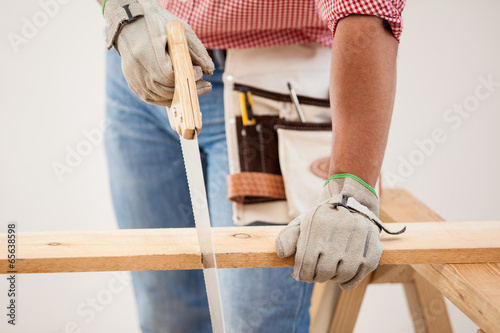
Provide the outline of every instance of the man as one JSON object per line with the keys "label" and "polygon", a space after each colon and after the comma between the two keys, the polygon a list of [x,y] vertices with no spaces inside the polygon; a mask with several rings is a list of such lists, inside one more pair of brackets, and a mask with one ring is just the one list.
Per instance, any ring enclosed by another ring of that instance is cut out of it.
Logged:
{"label": "man", "polygon": [[[379,238],[379,228],[374,221],[378,215],[378,200],[373,188],[379,175],[387,140],[395,93],[397,48],[402,26],[401,13],[405,1],[391,0],[340,1],[319,0],[317,5],[325,23],[319,18],[314,0],[254,1],[160,1],[160,5],[154,0],[106,0],[103,5],[103,14],[108,24],[108,44],[115,47],[107,55],[107,130],[105,138],[113,202],[120,228],[191,227],[193,222],[178,135],[170,129],[164,106],[170,104],[173,92],[173,71],[165,47],[166,39],[164,28],[167,21],[182,19],[193,27],[185,26],[199,94],[212,93],[199,96],[203,117],[203,134],[198,138],[205,168],[211,219],[214,226],[231,226],[231,206],[223,186],[228,169],[222,98],[222,75],[223,61],[215,57],[215,67],[204,46],[214,50],[317,42],[332,47],[330,87],[334,147],[330,165],[330,179],[322,191],[320,203],[290,223],[276,239],[276,249],[279,256],[297,255],[292,277],[290,268],[221,270],[219,274],[227,332],[307,332],[309,324],[308,311],[313,284],[305,282],[335,280],[345,289],[352,289],[377,266],[382,250]],[[211,328],[202,273],[197,271],[132,272],[142,332],[209,332]]]}

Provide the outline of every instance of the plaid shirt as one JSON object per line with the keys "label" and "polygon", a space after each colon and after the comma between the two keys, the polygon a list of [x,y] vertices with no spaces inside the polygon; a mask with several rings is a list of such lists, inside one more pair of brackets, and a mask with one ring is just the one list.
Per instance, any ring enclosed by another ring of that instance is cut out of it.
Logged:
{"label": "plaid shirt", "polygon": [[403,25],[401,15],[406,0],[255,0],[159,0],[160,4],[175,15],[182,19],[187,21],[207,48],[244,48],[272,46],[318,42],[326,46],[331,46],[336,25],[339,19],[352,14],[374,15],[383,18],[390,23],[394,35],[399,41]]}

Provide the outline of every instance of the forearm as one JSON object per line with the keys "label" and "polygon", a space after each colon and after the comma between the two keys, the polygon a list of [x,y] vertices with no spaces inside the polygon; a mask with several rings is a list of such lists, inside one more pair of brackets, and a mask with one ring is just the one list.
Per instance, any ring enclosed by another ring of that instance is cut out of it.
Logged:
{"label": "forearm", "polygon": [[97,0],[97,1],[102,7],[102,4],[103,0]]}
{"label": "forearm", "polygon": [[333,132],[332,153],[330,168],[330,175],[338,173],[351,173],[366,181],[369,185],[374,186],[379,175],[386,147],[394,102],[396,83],[396,61],[398,42],[389,30],[384,28],[382,19],[374,16],[352,15],[340,20],[336,29],[332,52],[330,87]]}

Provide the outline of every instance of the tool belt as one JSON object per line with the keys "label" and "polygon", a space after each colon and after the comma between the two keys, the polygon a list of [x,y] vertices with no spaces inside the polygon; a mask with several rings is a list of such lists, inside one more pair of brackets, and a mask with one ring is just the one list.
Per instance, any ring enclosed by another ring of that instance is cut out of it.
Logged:
{"label": "tool belt", "polygon": [[227,197],[234,202],[234,223],[242,225],[258,222],[285,224],[311,207],[317,202],[320,191],[327,176],[331,151],[331,114],[328,97],[329,83],[329,69],[331,50],[318,44],[308,44],[227,51],[224,78],[224,98],[226,127],[230,172],[227,178]]}

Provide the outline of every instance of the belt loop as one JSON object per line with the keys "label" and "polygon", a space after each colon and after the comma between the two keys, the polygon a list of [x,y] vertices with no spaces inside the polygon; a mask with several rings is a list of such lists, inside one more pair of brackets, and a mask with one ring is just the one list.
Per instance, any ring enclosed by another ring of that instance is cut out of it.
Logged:
{"label": "belt loop", "polygon": [[210,49],[211,52],[208,53],[211,55],[217,69],[222,71],[225,67],[226,51],[227,50],[219,49]]}

